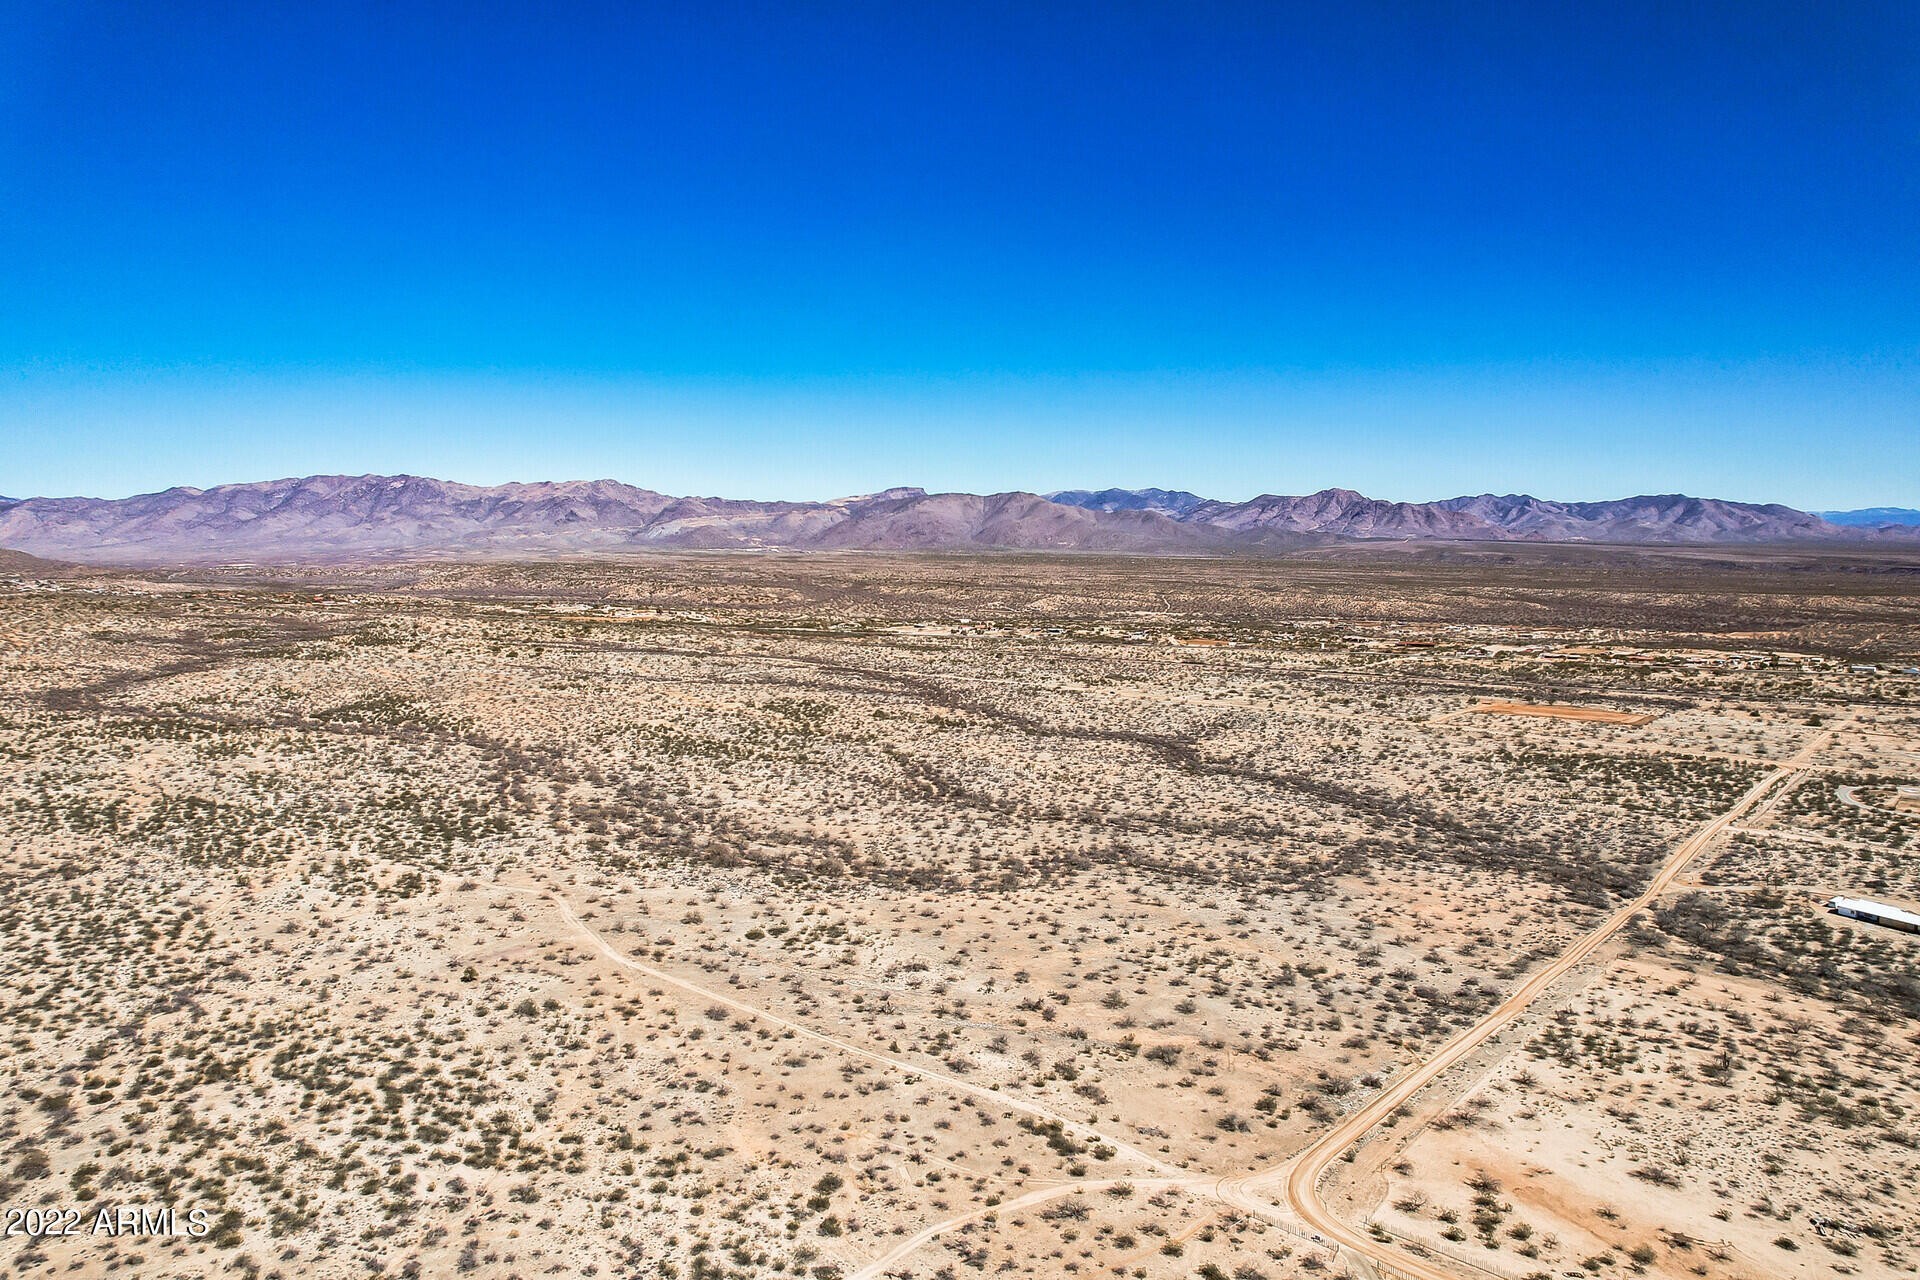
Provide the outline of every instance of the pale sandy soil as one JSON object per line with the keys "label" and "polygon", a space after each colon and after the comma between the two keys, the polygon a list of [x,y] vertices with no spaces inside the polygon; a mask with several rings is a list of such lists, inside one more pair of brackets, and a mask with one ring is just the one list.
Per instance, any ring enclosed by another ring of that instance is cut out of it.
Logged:
{"label": "pale sandy soil", "polygon": [[[6,1275],[853,1275],[883,1256],[903,1275],[1295,1276],[1350,1266],[1297,1221],[1208,1194],[1209,1184],[1287,1162],[1637,892],[1666,854],[1824,727],[1841,727],[1800,784],[1750,811],[1623,935],[1337,1167],[1326,1192],[1346,1220],[1475,1275],[1892,1276],[1916,1265],[1915,946],[1822,914],[1832,892],[1920,896],[1911,845],[1920,817],[1841,803],[1837,790],[1913,780],[1920,688],[1859,688],[1831,669],[1552,667],[1520,646],[1647,642],[1648,613],[1567,587],[1562,605],[1501,622],[1504,588],[1260,578],[1244,564],[1121,572],[1106,562],[768,562],[686,556],[636,568],[434,566],[266,585],[106,579],[84,593],[0,593],[0,815],[9,873],[0,902],[0,1205],[205,1207],[222,1228],[208,1239],[0,1238]],[[1609,708],[1637,721],[1459,715],[1486,701]],[[1839,595],[1833,610],[1861,635],[1913,605]],[[1440,635],[1455,649],[1396,651],[1401,634]]]}

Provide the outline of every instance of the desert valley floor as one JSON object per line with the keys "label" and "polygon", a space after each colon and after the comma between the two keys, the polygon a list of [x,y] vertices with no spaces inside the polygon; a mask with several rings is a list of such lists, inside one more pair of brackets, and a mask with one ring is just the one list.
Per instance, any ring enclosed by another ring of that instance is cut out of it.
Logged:
{"label": "desert valley floor", "polygon": [[1748,553],[1378,553],[1258,560],[691,554],[600,561],[0,574],[0,1080],[0,1207],[203,1209],[205,1235],[6,1234],[6,1276],[954,1277],[1802,1277],[1914,1275],[1920,1256],[1920,937],[1828,912],[1840,893],[1920,906],[1920,716],[1920,567],[1911,559]]}

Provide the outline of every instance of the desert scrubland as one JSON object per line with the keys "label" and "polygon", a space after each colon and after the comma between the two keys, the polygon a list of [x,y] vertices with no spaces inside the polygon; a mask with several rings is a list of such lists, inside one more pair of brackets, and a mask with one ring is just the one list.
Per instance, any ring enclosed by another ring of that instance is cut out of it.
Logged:
{"label": "desert scrubland", "polygon": [[[566,562],[13,573],[0,579],[0,1082],[0,1206],[79,1210],[77,1233],[0,1238],[0,1268],[14,1276],[1120,1276],[1798,1277],[1910,1275],[1920,1259],[1920,938],[1828,913],[1836,893],[1920,906],[1920,815],[1897,792],[1920,777],[1920,583],[1906,560],[1734,553],[1545,551],[1523,557],[1434,550],[1247,560],[709,554]],[[1288,1172],[1327,1135],[1476,1029],[1487,1037],[1328,1159],[1312,1197],[1368,1247],[1329,1237],[1288,1190]],[[203,1236],[92,1231],[100,1207],[203,1209]],[[1532,993],[1525,984],[1603,926],[1593,951]]]}

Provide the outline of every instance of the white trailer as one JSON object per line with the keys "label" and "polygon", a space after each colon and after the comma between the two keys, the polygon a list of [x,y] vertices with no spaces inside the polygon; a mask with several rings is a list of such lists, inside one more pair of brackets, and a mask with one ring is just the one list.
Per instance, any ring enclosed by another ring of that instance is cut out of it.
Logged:
{"label": "white trailer", "polygon": [[1871,900],[1846,897],[1835,897],[1827,904],[1836,914],[1908,932],[1920,933],[1920,913],[1896,906]]}

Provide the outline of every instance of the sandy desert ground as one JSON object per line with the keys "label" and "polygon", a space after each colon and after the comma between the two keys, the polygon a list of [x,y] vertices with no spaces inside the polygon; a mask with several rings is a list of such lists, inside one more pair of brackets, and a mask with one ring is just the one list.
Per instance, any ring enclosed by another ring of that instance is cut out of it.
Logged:
{"label": "sandy desert ground", "polygon": [[[7,1276],[993,1276],[1542,1278],[1898,1276],[1920,1268],[1920,937],[1834,916],[1823,905],[1840,892],[1920,906],[1919,815],[1896,791],[1920,777],[1920,587],[1911,564],[1754,554],[1543,552],[1534,557],[1381,553],[1262,561],[695,554],[549,564],[432,563],[0,577],[0,1030],[0,1206],[52,1232],[0,1236]],[[178,1209],[181,1234],[98,1231],[126,1206]]]}

